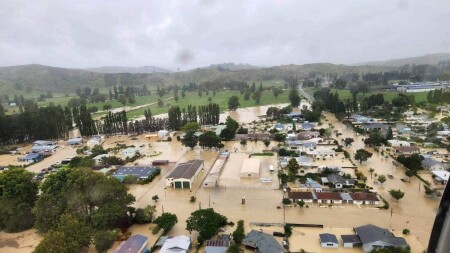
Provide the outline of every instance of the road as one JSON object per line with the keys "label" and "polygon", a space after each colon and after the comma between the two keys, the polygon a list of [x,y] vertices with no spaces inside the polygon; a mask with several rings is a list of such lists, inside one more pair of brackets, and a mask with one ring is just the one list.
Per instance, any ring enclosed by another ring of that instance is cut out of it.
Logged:
{"label": "road", "polygon": [[304,98],[310,103],[312,104],[314,101],[315,100],[313,96],[308,93],[303,89],[302,85],[301,83],[298,87],[299,91]]}

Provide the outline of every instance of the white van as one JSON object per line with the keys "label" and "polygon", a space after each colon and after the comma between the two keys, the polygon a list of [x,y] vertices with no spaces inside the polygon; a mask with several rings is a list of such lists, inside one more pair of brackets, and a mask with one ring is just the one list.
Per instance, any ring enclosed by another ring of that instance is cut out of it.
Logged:
{"label": "white van", "polygon": [[274,173],[274,166],[272,165],[270,165],[269,169],[270,173]]}
{"label": "white van", "polygon": [[261,178],[261,183],[272,183],[272,178]]}

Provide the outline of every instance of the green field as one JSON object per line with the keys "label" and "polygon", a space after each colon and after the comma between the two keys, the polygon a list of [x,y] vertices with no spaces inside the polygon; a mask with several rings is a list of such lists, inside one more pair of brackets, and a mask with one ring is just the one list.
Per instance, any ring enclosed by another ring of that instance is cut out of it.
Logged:
{"label": "green field", "polygon": [[187,108],[188,105],[193,105],[197,106],[201,105],[205,105],[209,103],[208,98],[211,97],[213,103],[218,104],[222,112],[228,110],[228,100],[233,94],[239,97],[240,106],[241,108],[261,105],[265,105],[283,103],[289,103],[288,94],[286,90],[276,98],[271,91],[264,91],[262,94],[261,99],[259,104],[256,104],[254,100],[250,98],[250,100],[246,101],[244,100],[244,96],[237,91],[223,91],[217,92],[214,97],[211,91],[207,96],[204,92],[201,98],[198,96],[197,92],[191,92],[186,94],[185,98],[179,97],[178,103],[173,100],[165,101],[164,106],[159,108],[158,105],[153,105],[135,110],[127,112],[128,118],[138,117],[144,114],[144,110],[151,109],[153,115],[155,115],[167,113],[169,108],[174,105],[180,106],[180,108]]}

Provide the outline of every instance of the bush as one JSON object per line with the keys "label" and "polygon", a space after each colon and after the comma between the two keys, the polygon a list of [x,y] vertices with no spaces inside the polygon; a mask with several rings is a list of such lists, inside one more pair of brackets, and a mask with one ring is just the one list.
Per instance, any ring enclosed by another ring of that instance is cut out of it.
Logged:
{"label": "bush", "polygon": [[288,198],[283,198],[282,202],[284,205],[288,205],[292,203],[292,201]]}
{"label": "bush", "polygon": [[195,196],[191,196],[190,198],[190,202],[193,203],[196,201],[196,197]]}
{"label": "bush", "polygon": [[167,139],[168,142],[171,142],[172,141],[172,137],[169,136]]}
{"label": "bush", "polygon": [[408,229],[403,229],[403,233],[402,231],[403,235],[409,235],[410,234],[410,230]]}

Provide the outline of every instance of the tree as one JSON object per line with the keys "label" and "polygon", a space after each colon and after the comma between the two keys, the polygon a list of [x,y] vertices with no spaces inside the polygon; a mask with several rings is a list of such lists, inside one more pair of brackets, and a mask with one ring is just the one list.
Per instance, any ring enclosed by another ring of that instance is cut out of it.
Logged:
{"label": "tree", "polygon": [[390,195],[395,199],[397,200],[397,202],[404,197],[405,193],[400,190],[401,189],[397,190],[392,189],[390,190],[389,191]]}
{"label": "tree", "polygon": [[154,195],[153,197],[152,195],[152,201],[153,199],[156,203],[159,199],[159,196],[158,195]]}
{"label": "tree", "polygon": [[298,173],[299,169],[300,171],[300,166],[295,158],[291,158],[288,163],[286,167],[288,171],[288,174],[290,178],[295,178],[295,177]]}
{"label": "tree", "polygon": [[231,110],[235,110],[240,106],[239,99],[237,96],[231,96],[228,101],[228,109]]}
{"label": "tree", "polygon": [[386,140],[392,140],[393,138],[393,134],[392,129],[389,125],[389,127],[386,134]]}
{"label": "tree", "polygon": [[370,167],[369,172],[371,175],[371,179],[372,181],[373,172],[375,171],[372,167],[371,169]]}
{"label": "tree", "polygon": [[119,232],[115,230],[108,230],[104,231],[98,231],[94,233],[93,238],[93,242],[98,253],[105,253],[111,248],[114,243],[119,237]]}
{"label": "tree", "polygon": [[223,146],[222,142],[221,144],[221,139],[215,132],[211,131],[207,131],[199,136],[199,145],[204,148],[206,148],[204,147],[210,148],[214,147],[219,148]]}
{"label": "tree", "polygon": [[162,98],[158,99],[158,107],[163,107],[164,105],[164,103],[162,99],[160,99]]}
{"label": "tree", "polygon": [[164,230],[164,234],[165,234],[170,231],[173,227],[178,221],[177,217],[175,214],[169,213],[163,213],[162,215],[157,218],[156,218],[154,222],[159,228]]}
{"label": "tree", "polygon": [[379,175],[377,179],[377,181],[381,183],[382,186],[385,181],[386,183],[386,176],[384,175]]}
{"label": "tree", "polygon": [[264,139],[266,140],[263,140],[264,145],[267,147],[270,145],[270,140],[268,139]]}
{"label": "tree", "polygon": [[237,225],[236,230],[232,233],[233,241],[238,245],[240,245],[244,239],[245,237],[244,225],[244,221],[243,220],[239,220],[237,223]]}
{"label": "tree", "polygon": [[345,146],[347,147],[353,143],[354,142],[353,138],[345,138],[344,141]]}
{"label": "tree", "polygon": [[195,132],[190,131],[186,133],[183,139],[181,139],[181,141],[183,145],[192,149],[197,145],[198,141],[197,137],[195,136]]}
{"label": "tree", "polygon": [[88,222],[88,225],[95,230],[110,229],[126,227],[130,225],[127,213],[129,205],[133,203],[136,198],[127,192],[127,187],[115,178],[109,178],[102,174],[92,171],[92,169],[76,168],[74,169],[61,169],[57,172],[49,175],[42,184],[41,188],[41,192],[35,206],[36,221],[35,226],[39,232],[46,232],[57,228],[57,223],[63,213],[72,214],[84,221]]}
{"label": "tree", "polygon": [[125,95],[121,95],[118,97],[118,101],[124,105],[127,103],[127,97],[126,99]]}
{"label": "tree", "polygon": [[296,203],[302,208],[305,206],[305,202],[302,200],[301,200]]}
{"label": "tree", "polygon": [[95,157],[102,154],[106,154],[108,152],[101,146],[103,145],[95,145],[91,150],[91,157]]}
{"label": "tree", "polygon": [[252,94],[254,95],[252,97],[256,104],[259,104],[260,102],[261,97],[262,93],[259,91],[256,92]]}
{"label": "tree", "polygon": [[371,156],[372,158],[372,153],[367,151],[364,149],[358,149],[355,154],[355,160],[358,160],[361,164],[363,161],[367,161]]}
{"label": "tree", "polygon": [[4,229],[8,232],[19,232],[31,228],[34,223],[34,215],[32,211],[37,198],[38,190],[38,185],[33,179],[33,174],[23,169],[11,169],[0,173],[0,230]]}
{"label": "tree", "polygon": [[199,131],[200,127],[200,124],[196,122],[189,122],[185,124],[182,128],[183,131],[188,132],[195,132]]}
{"label": "tree", "polygon": [[416,171],[422,169],[422,160],[425,158],[421,155],[416,153],[417,154],[408,155],[410,156],[401,155],[397,157],[397,161],[404,165],[407,169],[414,171]]}
{"label": "tree", "polygon": [[191,232],[192,231],[198,231],[199,235],[199,241],[202,242],[205,240],[209,239],[218,234],[220,228],[227,224],[227,218],[220,214],[215,212],[211,207],[207,209],[202,209],[192,212],[190,217],[186,221],[186,225],[187,223],[186,229]]}
{"label": "tree", "polygon": [[286,224],[284,226],[284,235],[285,233],[286,237],[290,237],[292,234],[292,227],[290,225]]}
{"label": "tree", "polygon": [[245,146],[247,145],[247,140],[246,139],[243,139],[240,141],[240,145]]}
{"label": "tree", "polygon": [[300,95],[298,94],[298,90],[295,88],[291,88],[290,92],[289,93],[289,99],[292,107],[298,107],[300,105],[301,99]]}
{"label": "tree", "polygon": [[135,212],[133,221],[136,223],[141,224],[146,224],[152,222],[154,213],[156,212],[156,206],[152,205],[147,205],[144,209],[141,208],[137,208]]}
{"label": "tree", "polygon": [[219,136],[224,140],[227,141],[232,140],[235,138],[236,132],[239,128],[239,123],[233,119],[229,116],[228,116],[226,120],[226,128],[222,130],[222,131]]}
{"label": "tree", "polygon": [[228,248],[226,252],[229,253],[239,253],[244,252],[242,251],[244,250],[240,249],[240,245],[237,244],[233,241]]}
{"label": "tree", "polygon": [[65,253],[73,253],[80,252],[81,249],[89,246],[91,239],[91,230],[89,226],[74,215],[70,214],[63,214],[59,220],[58,225],[56,229],[51,231],[44,236],[44,238],[35,249],[33,252],[36,253],[58,252]]}
{"label": "tree", "polygon": [[363,81],[358,81],[357,83],[357,87],[359,92],[363,93],[363,95],[369,91],[369,84],[367,82]]}

